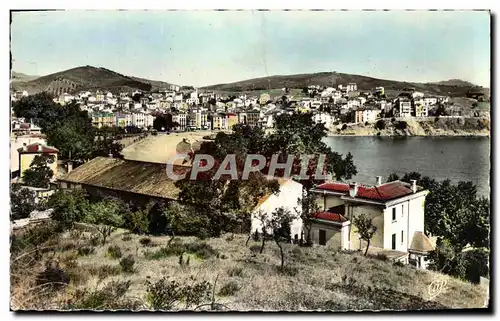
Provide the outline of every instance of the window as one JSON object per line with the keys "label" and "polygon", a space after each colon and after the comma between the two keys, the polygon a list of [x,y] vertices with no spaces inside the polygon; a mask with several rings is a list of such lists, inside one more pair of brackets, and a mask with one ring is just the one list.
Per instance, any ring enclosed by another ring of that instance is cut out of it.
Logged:
{"label": "window", "polygon": [[401,244],[403,244],[404,235],[404,231],[402,229],[401,234]]}
{"label": "window", "polygon": [[395,250],[396,248],[396,234],[392,234],[392,250]]}
{"label": "window", "polygon": [[396,207],[392,208],[392,221],[396,221],[396,208],[394,208]]}
{"label": "window", "polygon": [[402,208],[401,214],[401,218],[403,218],[404,212],[404,204],[402,204],[401,210]]}

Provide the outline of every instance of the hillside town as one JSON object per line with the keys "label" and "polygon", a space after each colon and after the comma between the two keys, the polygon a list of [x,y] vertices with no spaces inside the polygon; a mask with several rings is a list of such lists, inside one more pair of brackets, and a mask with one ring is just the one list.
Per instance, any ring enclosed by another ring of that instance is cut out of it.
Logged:
{"label": "hillside town", "polygon": [[[450,97],[424,94],[412,88],[404,88],[394,97],[389,97],[384,91],[384,87],[376,87],[369,90],[360,90],[355,82],[333,87],[312,85],[299,90],[283,88],[279,94],[272,96],[265,92],[258,96],[248,94],[232,95],[172,85],[168,90],[162,90],[154,93],[135,91],[116,94],[103,90],[79,92],[75,94],[62,93],[53,100],[62,105],[76,103],[92,117],[92,124],[97,127],[134,127],[144,129],[152,129],[156,117],[160,115],[171,115],[170,128],[158,129],[163,131],[222,130],[230,130],[233,125],[239,123],[273,129],[276,116],[282,113],[299,112],[312,112],[315,123],[323,123],[328,130],[333,131],[345,124],[354,124],[373,123],[379,119],[396,117],[401,118],[422,118],[440,116],[473,117],[489,117],[489,109],[473,108],[473,102],[468,106],[454,105]],[[30,127],[21,120],[13,119],[13,128],[17,131],[37,131],[37,127]],[[13,92],[11,97],[13,101],[29,94],[25,92]],[[476,104],[487,104],[482,101],[489,98],[478,95]]]}

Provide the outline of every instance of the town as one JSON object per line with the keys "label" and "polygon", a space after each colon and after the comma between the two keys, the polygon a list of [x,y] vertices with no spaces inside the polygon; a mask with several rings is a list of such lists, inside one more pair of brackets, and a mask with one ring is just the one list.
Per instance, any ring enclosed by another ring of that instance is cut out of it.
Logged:
{"label": "town", "polygon": [[[333,87],[329,87],[313,85],[300,89],[283,88],[279,94],[272,97],[265,92],[259,96],[249,95],[228,95],[174,85],[154,93],[136,91],[116,93],[102,90],[80,92],[76,94],[61,93],[53,100],[62,105],[74,102],[80,106],[81,110],[87,111],[92,118],[92,124],[98,128],[105,127],[137,128],[149,130],[154,128],[154,121],[159,115],[166,118],[165,126],[161,126],[156,130],[165,131],[230,130],[237,123],[273,129],[276,115],[297,111],[302,112],[312,112],[315,123],[323,123],[328,130],[333,132],[342,128],[342,124],[374,123],[377,119],[406,118],[413,117],[420,118],[440,116],[489,117],[489,110],[473,109],[472,105],[462,108],[448,104],[452,99],[448,96],[425,95],[412,88],[403,88],[400,93],[391,98],[385,94],[384,87],[376,87],[369,90],[359,90],[355,82]],[[12,117],[14,131],[35,133],[40,130],[35,126],[23,123],[23,120]],[[488,98],[480,92],[470,94],[480,103]],[[25,91],[12,93],[12,101],[29,94]]]}
{"label": "town", "polygon": [[[282,11],[102,11],[23,11],[11,13],[10,152],[9,198],[10,238],[10,306],[13,311],[406,311],[466,309],[491,310],[491,191],[490,122],[492,111],[487,37],[491,13],[479,11]],[[458,54],[450,54],[450,48],[462,48]],[[390,42],[379,41],[381,32]],[[415,45],[415,56],[406,47]]]}

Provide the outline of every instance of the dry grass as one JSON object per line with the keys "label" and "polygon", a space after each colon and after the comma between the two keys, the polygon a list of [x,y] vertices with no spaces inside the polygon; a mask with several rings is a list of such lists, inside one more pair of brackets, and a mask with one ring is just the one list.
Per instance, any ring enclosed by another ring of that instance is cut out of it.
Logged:
{"label": "dry grass", "polygon": [[[35,274],[43,268],[42,260],[24,271],[24,277],[15,282],[11,289],[13,309],[60,308],[79,289],[101,289],[107,282],[130,280],[130,287],[125,295],[126,299],[139,300],[145,309],[146,280],[154,282],[165,276],[182,283],[188,283],[193,275],[197,281],[217,282],[215,291],[217,302],[224,304],[232,310],[307,310],[330,309],[336,310],[365,309],[371,310],[426,307],[430,299],[428,289],[433,280],[444,278],[447,282],[447,289],[431,300],[442,308],[479,308],[484,306],[488,290],[478,285],[474,285],[434,272],[418,270],[408,266],[395,266],[390,263],[364,257],[357,253],[347,254],[333,251],[325,247],[308,248],[286,245],[286,271],[279,270],[280,260],[277,245],[268,242],[263,254],[253,253],[248,247],[258,244],[252,241],[245,247],[246,236],[237,234],[231,242],[224,237],[204,240],[220,254],[204,259],[192,254],[184,254],[184,263],[189,255],[190,264],[179,265],[179,257],[174,255],[155,260],[146,258],[146,253],[157,250],[167,244],[171,237],[151,237],[156,247],[144,247],[139,243],[143,236],[131,234],[124,240],[124,229],[113,232],[105,246],[97,246],[94,254],[87,256],[76,256],[74,250],[62,251],[52,254],[60,263],[61,268],[70,274],[70,284],[64,289],[47,296],[37,295],[32,291]],[[131,255],[135,258],[134,274],[121,273],[117,270],[118,262],[105,255],[109,245],[117,245],[122,249],[123,257]],[[84,236],[79,240],[70,240],[70,233],[64,233],[60,242],[66,244],[72,241],[82,245],[89,242]],[[182,237],[181,242],[202,242],[191,237]],[[232,291],[220,291],[226,284],[234,284]],[[355,285],[349,286],[344,285],[346,280],[355,280]]]}

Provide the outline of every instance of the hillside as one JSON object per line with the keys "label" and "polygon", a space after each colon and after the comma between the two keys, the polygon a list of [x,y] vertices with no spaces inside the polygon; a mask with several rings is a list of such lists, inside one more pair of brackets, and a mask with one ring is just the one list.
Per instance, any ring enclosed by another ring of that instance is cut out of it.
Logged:
{"label": "hillside", "polygon": [[25,82],[34,80],[40,77],[41,76],[28,75],[21,73],[17,73],[19,72],[12,71],[11,76],[11,81],[14,82]]}
{"label": "hillside", "polygon": [[406,125],[402,126],[399,121],[384,121],[384,129],[378,130],[374,124],[357,124],[349,126],[343,130],[339,129],[330,133],[331,136],[341,135],[354,136],[490,136],[490,121],[488,117],[480,118],[451,118],[441,117],[437,119],[431,118],[423,120],[408,119],[404,121]]}
{"label": "hillside", "polygon": [[143,82],[144,83],[149,84],[152,86],[151,91],[155,91],[163,89],[165,90],[169,90],[169,89],[172,84],[166,82],[154,80],[152,80],[136,77],[129,77],[137,81]]}
{"label": "hillside", "polygon": [[[364,257],[357,252],[345,253],[326,247],[303,248],[289,244],[285,245],[286,261],[285,269],[279,269],[280,256],[278,247],[272,242],[267,242],[263,254],[258,254],[261,243],[252,240],[245,246],[246,235],[226,235],[201,241],[193,237],[179,237],[169,244],[170,236],[146,237],[120,229],[113,233],[104,246],[93,241],[95,232],[85,227],[77,226],[78,230],[67,232],[41,246],[43,259],[30,260],[30,253],[16,252],[11,257],[11,309],[153,309],[154,302],[169,300],[174,290],[168,293],[159,291],[160,287],[154,287],[156,296],[147,295],[147,281],[156,284],[164,276],[180,285],[197,287],[208,281],[210,295],[195,303],[172,300],[169,309],[192,309],[205,303],[204,309],[209,309],[206,303],[214,300],[220,309],[244,311],[255,310],[280,311],[315,310],[405,310],[485,307],[489,290],[483,285],[474,285],[439,273],[421,270],[408,266],[397,266],[381,258]],[[40,287],[35,286],[37,271],[44,271],[44,261],[52,257],[58,262],[58,268],[68,274],[69,286],[58,289],[48,288],[49,292],[40,293]],[[119,261],[130,255],[134,261],[127,269]],[[444,285],[439,292],[430,285],[436,282]]]}
{"label": "hillside", "polygon": [[430,94],[456,96],[466,96],[472,84],[466,86],[461,80],[458,86],[456,81],[446,81],[442,83],[417,83],[380,79],[365,76],[350,74],[333,72],[322,72],[320,73],[288,75],[281,75],[251,79],[227,84],[218,84],[205,87],[202,89],[232,92],[250,91],[266,89],[273,89],[286,87],[293,88],[301,88],[310,85],[328,86],[352,83],[356,83],[359,90],[370,90],[378,86],[383,86],[386,90],[394,90],[399,91],[406,87],[411,87],[418,91]]}
{"label": "hillside", "polygon": [[90,66],[83,66],[40,77],[34,80],[21,82],[15,82],[11,84],[12,90],[26,90],[31,94],[37,93],[42,91],[46,91],[55,94],[60,94],[65,92],[70,93],[83,90],[93,90],[97,89],[106,90],[114,92],[118,92],[124,90],[138,90],[149,91],[155,86],[150,83],[132,78],[104,68],[98,68]]}
{"label": "hillside", "polygon": [[431,82],[427,84],[434,85],[442,85],[457,86],[476,87],[478,87],[477,86],[470,82],[459,79],[450,79],[448,80],[436,82]]}

